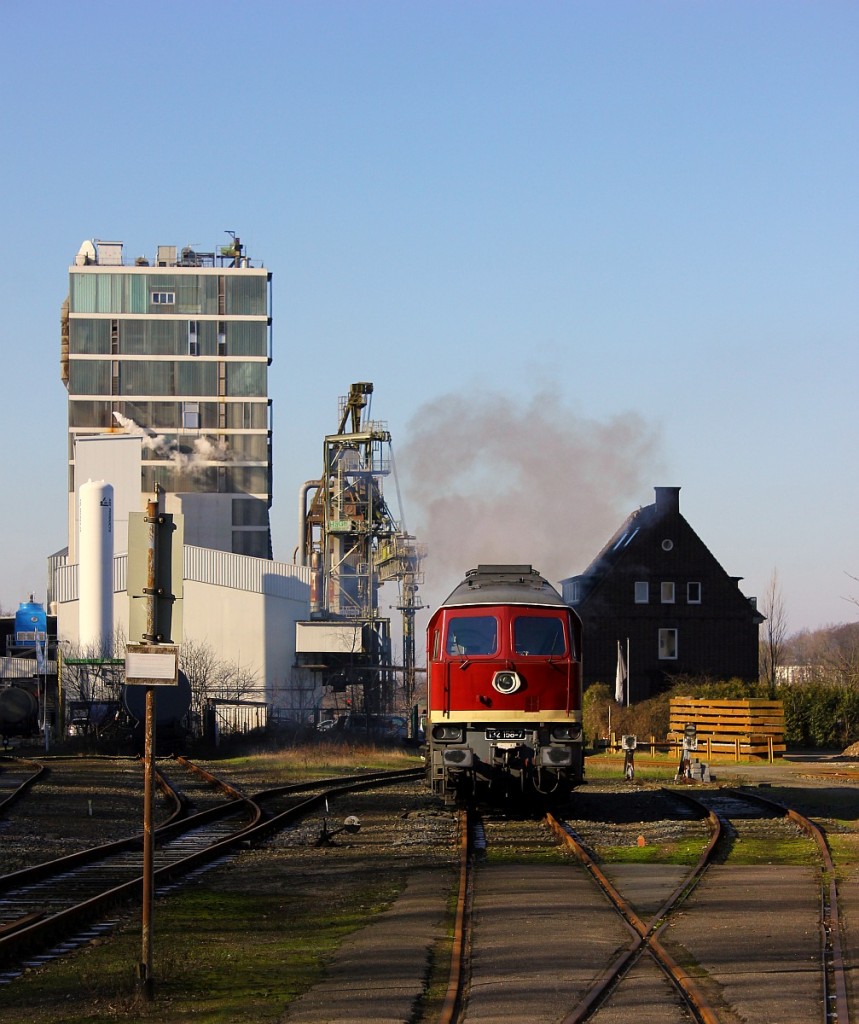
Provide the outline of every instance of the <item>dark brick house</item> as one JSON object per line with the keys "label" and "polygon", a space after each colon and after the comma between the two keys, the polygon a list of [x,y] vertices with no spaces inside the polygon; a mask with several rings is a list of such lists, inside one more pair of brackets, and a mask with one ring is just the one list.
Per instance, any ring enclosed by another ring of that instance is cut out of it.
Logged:
{"label": "dark brick house", "polygon": [[679,511],[679,487],[655,487],[655,503],[632,512],[583,574],[561,581],[565,600],[575,607],[584,624],[584,683],[605,682],[614,690],[618,660],[618,642],[629,655],[629,675],[631,702],[644,699],[664,689],[671,676],[682,674],[749,680],[758,678],[758,628],[764,617],[756,609],[755,599],[744,596],[738,586],[741,577],[729,577]]}

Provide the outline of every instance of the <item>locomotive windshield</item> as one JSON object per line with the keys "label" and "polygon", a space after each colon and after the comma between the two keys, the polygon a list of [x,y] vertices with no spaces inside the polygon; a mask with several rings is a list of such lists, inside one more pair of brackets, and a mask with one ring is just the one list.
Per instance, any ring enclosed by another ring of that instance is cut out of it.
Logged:
{"label": "locomotive windshield", "polygon": [[469,616],[449,619],[446,650],[449,655],[490,655],[496,653],[498,632],[496,618],[492,616]]}
{"label": "locomotive windshield", "polygon": [[514,647],[516,655],[564,655],[566,648],[562,620],[555,618],[525,616],[517,616],[514,621]]}

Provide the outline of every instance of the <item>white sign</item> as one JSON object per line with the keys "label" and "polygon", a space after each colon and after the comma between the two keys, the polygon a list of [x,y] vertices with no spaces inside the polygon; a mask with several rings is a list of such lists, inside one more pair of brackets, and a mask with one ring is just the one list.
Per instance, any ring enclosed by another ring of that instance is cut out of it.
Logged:
{"label": "white sign", "polygon": [[167,685],[178,685],[178,647],[169,645],[126,644],[125,681],[127,685],[162,686]]}

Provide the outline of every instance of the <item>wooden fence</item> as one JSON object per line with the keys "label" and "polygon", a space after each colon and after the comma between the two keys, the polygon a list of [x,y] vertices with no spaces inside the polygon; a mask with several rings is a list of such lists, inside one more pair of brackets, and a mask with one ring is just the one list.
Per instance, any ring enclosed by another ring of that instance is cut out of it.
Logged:
{"label": "wooden fence", "polygon": [[699,752],[705,750],[708,757],[717,754],[733,755],[738,761],[741,757],[762,756],[771,759],[785,752],[784,731],[784,711],[782,702],[763,699],[727,700],[711,700],[680,697],[670,699],[669,741],[681,741],[687,725],[695,725]]}

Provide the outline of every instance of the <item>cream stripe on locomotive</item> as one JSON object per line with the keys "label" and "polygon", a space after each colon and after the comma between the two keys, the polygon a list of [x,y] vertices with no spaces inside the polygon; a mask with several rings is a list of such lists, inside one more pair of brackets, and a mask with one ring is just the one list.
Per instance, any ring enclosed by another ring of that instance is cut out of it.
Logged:
{"label": "cream stripe on locomotive", "polygon": [[565,712],[562,708],[540,712],[512,712],[474,710],[470,711],[432,711],[430,718],[430,725],[441,722],[470,723],[504,723],[513,726],[521,723],[538,724],[545,722],[582,721],[582,711]]}

